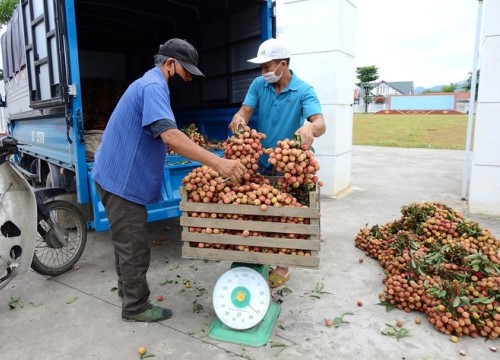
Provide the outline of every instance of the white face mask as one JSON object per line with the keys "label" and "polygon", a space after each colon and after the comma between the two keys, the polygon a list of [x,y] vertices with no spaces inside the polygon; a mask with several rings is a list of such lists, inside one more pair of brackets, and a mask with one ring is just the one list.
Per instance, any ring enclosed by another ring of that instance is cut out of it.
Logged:
{"label": "white face mask", "polygon": [[275,72],[279,67],[282,64],[280,63],[275,69],[274,71],[269,72],[262,74],[262,76],[264,79],[266,81],[271,84],[278,82],[281,78],[283,74],[284,70],[282,71],[280,75],[276,75]]}

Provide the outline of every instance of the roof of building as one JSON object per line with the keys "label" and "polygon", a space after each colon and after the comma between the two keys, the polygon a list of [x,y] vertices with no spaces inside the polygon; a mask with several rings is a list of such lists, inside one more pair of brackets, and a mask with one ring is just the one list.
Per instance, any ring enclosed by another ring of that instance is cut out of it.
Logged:
{"label": "roof of building", "polygon": [[375,87],[382,83],[384,83],[405,95],[415,94],[414,93],[414,88],[413,81],[407,81],[391,82],[385,81],[381,80],[383,81],[372,83]]}
{"label": "roof of building", "polygon": [[[390,82],[382,80],[382,81],[370,83],[372,89],[376,88],[378,86],[382,83],[384,83],[398,91],[404,95],[413,95],[414,93],[414,88],[413,81]],[[362,95],[362,91],[359,91],[358,93],[354,95],[355,97],[360,96]],[[371,93],[374,95],[376,94]]]}
{"label": "roof of building", "polygon": [[404,94],[409,95],[414,93],[414,88],[413,81],[401,81],[399,82],[386,82],[386,83],[394,88]]}

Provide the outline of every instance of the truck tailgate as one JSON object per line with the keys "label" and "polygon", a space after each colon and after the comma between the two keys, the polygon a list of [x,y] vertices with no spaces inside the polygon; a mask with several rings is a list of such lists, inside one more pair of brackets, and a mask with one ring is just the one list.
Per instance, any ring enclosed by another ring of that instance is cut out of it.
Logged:
{"label": "truck tailgate", "polygon": [[[181,199],[179,189],[182,183],[182,178],[195,168],[202,164],[189,160],[180,156],[169,155],[166,160],[163,172],[163,182],[161,192],[162,200],[156,203],[147,205],[148,218],[148,222],[162,220],[180,216],[179,203]],[[98,194],[91,176],[91,172],[93,163],[88,163],[88,175],[91,200],[92,198],[93,218],[91,225],[98,232],[109,230],[109,225],[106,213],[103,205]]]}

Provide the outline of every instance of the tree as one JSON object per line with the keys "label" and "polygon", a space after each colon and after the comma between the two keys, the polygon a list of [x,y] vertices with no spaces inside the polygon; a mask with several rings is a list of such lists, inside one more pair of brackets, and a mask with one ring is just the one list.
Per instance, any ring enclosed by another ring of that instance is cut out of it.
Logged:
{"label": "tree", "polygon": [[357,85],[363,89],[363,99],[365,103],[365,114],[367,111],[368,103],[371,99],[369,93],[372,88],[371,82],[375,81],[379,78],[378,71],[378,67],[371,65],[372,66],[356,67],[357,77],[360,82]]}
{"label": "tree", "polygon": [[441,88],[440,92],[455,92],[455,91],[457,88],[457,83],[451,83],[448,85],[446,85]]}
{"label": "tree", "polygon": [[19,0],[0,0],[0,29],[4,25],[8,23],[11,17],[14,10],[17,6],[19,4]]}
{"label": "tree", "polygon": [[435,93],[435,91],[431,89],[426,89],[421,93],[424,94]]}
{"label": "tree", "polygon": [[[466,82],[467,83],[463,86],[463,90],[468,91],[472,90],[471,89],[472,77],[472,73],[473,72],[469,73],[469,77]],[[480,69],[477,70],[476,81],[475,100],[477,100],[478,93],[478,89],[480,76]]]}

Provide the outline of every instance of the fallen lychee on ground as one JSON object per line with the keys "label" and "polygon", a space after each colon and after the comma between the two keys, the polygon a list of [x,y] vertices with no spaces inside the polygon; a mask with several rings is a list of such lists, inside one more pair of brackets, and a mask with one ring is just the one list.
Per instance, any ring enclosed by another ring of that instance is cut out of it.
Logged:
{"label": "fallen lychee on ground", "polygon": [[366,255],[378,260],[384,269],[386,276],[383,281],[387,288],[379,296],[382,304],[409,312],[413,310],[427,314],[428,321],[438,330],[448,335],[468,335],[474,337],[481,336],[496,340],[500,333],[500,240],[494,237],[490,231],[481,228],[478,223],[466,218],[462,214],[443,204],[434,202],[425,203],[412,203],[402,207],[402,218],[381,226],[377,225],[360,229],[355,240],[355,246],[364,251]]}

